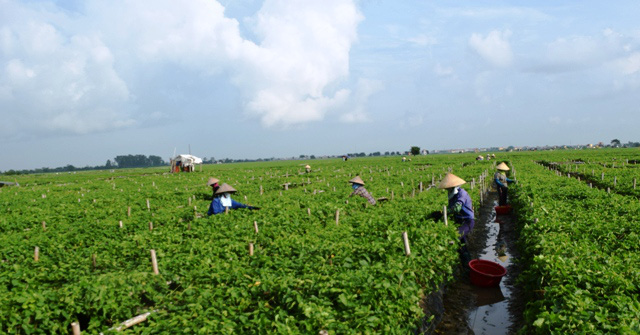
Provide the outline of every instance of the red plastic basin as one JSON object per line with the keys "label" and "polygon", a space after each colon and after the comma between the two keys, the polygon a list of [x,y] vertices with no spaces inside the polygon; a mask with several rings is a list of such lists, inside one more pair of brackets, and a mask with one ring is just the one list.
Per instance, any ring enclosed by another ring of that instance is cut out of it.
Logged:
{"label": "red plastic basin", "polygon": [[511,206],[509,205],[505,205],[503,206],[495,206],[494,208],[496,212],[496,214],[501,215],[507,214],[510,213],[511,209]]}
{"label": "red plastic basin", "polygon": [[489,287],[498,286],[502,278],[507,272],[506,268],[497,263],[491,261],[479,259],[474,259],[469,262],[470,272],[470,277],[471,283],[477,286],[485,287]]}

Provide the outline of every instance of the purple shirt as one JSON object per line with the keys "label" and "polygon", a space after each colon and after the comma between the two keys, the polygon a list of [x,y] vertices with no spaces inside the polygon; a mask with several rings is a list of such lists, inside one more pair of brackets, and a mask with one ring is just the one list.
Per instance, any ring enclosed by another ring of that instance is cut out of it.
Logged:
{"label": "purple shirt", "polygon": [[454,211],[454,217],[458,220],[463,220],[474,219],[474,213],[472,207],[472,202],[470,197],[468,193],[464,189],[460,188],[457,194],[452,197],[449,201],[449,206],[448,204],[449,209],[454,209],[456,204],[460,204],[461,208],[459,212]]}

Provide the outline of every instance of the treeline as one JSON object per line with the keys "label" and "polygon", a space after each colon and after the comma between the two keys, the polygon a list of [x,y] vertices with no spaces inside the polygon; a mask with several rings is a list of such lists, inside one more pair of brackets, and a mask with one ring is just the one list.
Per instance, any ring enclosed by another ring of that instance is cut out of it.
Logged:
{"label": "treeline", "polygon": [[0,174],[7,175],[33,174],[38,173],[54,173],[80,171],[125,168],[152,167],[169,165],[160,157],[153,155],[147,156],[138,154],[140,155],[124,155],[116,156],[113,161],[107,160],[105,165],[94,166],[76,167],[70,164],[63,167],[52,168],[46,167],[28,170],[29,169],[21,170],[14,170],[12,169]]}

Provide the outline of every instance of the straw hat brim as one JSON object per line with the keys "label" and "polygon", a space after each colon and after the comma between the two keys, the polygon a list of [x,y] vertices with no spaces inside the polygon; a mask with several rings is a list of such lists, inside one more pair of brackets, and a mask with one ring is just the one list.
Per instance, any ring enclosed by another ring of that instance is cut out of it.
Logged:
{"label": "straw hat brim", "polygon": [[496,168],[496,169],[504,171],[508,171],[511,169],[503,162],[499,164]]}
{"label": "straw hat brim", "polygon": [[219,179],[213,177],[209,178],[209,179],[207,183],[207,186],[210,186],[214,184],[219,182]]}
{"label": "straw hat brim", "polygon": [[364,181],[358,176],[357,176],[352,179],[348,181],[351,183],[355,183],[363,185],[365,185]]}
{"label": "straw hat brim", "polygon": [[451,173],[447,173],[443,180],[439,183],[438,188],[443,189],[460,186],[466,183],[467,182]]}
{"label": "straw hat brim", "polygon": [[234,193],[238,191],[229,185],[225,183],[223,183],[215,193],[217,196],[217,194],[228,193]]}

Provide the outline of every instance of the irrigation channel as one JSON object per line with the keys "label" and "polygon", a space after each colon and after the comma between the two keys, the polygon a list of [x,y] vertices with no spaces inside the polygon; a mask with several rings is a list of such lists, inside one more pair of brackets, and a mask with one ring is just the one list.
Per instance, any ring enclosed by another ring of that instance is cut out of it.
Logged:
{"label": "irrigation channel", "polygon": [[444,312],[434,334],[515,334],[522,324],[522,312],[524,305],[522,293],[516,284],[516,278],[520,271],[520,267],[516,261],[518,254],[516,247],[517,235],[515,217],[511,214],[497,216],[494,207],[498,205],[497,198],[497,192],[489,192],[484,204],[475,210],[480,210],[477,220],[469,238],[468,246],[472,259],[478,258],[495,262],[507,268],[507,274],[502,278],[499,287],[488,288],[474,286],[469,279],[469,271],[461,266],[455,281],[448,285],[444,291],[443,303],[444,307]]}

